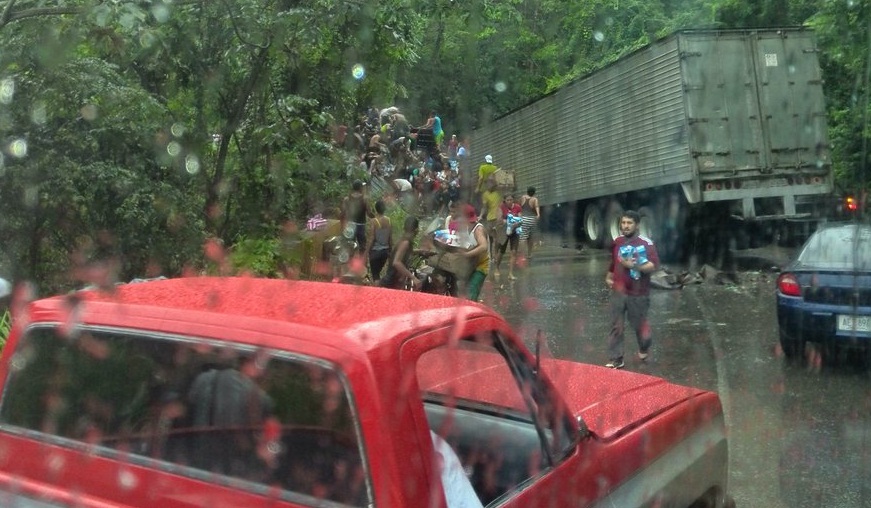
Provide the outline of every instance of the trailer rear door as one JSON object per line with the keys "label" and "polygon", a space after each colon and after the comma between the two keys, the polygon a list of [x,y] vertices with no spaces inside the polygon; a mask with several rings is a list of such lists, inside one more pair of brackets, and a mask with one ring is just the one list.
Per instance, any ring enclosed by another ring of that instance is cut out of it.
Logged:
{"label": "trailer rear door", "polygon": [[810,31],[792,30],[715,32],[686,32],[681,37],[681,52],[686,94],[691,149],[696,168],[703,181],[731,177],[758,177],[762,175],[788,175],[803,169],[816,169],[825,174],[820,162],[827,164],[825,121],[825,107],[813,35]]}

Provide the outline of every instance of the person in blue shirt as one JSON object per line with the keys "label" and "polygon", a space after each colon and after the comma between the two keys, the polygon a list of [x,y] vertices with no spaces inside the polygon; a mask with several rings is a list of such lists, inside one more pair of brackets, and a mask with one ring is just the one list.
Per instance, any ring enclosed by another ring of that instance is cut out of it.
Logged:
{"label": "person in blue shirt", "polygon": [[440,148],[444,138],[444,130],[443,130],[440,117],[439,117],[434,109],[430,113],[427,123],[422,128],[431,128],[432,130],[436,146]]}

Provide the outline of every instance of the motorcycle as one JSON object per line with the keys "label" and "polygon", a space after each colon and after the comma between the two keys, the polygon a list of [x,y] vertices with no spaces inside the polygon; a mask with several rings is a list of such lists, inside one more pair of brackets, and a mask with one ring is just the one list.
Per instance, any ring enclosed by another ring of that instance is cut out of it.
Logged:
{"label": "motorcycle", "polygon": [[361,284],[366,283],[365,278],[355,273],[352,266],[352,261],[358,249],[358,243],[351,238],[347,238],[344,234],[328,238],[324,243],[323,258],[329,261],[333,279],[343,283],[356,284]]}
{"label": "motorcycle", "polygon": [[[413,274],[423,282],[420,292],[456,297],[459,293],[457,276],[453,273],[435,266],[434,260],[439,253],[435,251],[416,249],[413,252],[409,263]],[[405,290],[414,291],[414,287],[411,282],[407,280]]]}

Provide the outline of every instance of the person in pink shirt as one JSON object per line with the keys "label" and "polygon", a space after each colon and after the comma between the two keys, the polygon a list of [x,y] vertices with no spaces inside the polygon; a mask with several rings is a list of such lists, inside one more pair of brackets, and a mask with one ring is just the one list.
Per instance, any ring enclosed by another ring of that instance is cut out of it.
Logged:
{"label": "person in pink shirt", "polygon": [[513,194],[505,194],[500,208],[501,214],[501,223],[498,227],[505,230],[504,233],[499,235],[501,242],[497,245],[495,258],[494,275],[497,277],[501,276],[499,271],[506,248],[509,250],[509,262],[508,277],[512,280],[516,279],[514,272],[514,268],[519,245],[519,240],[520,234],[518,229],[522,223],[518,221],[509,223],[509,214],[513,217],[520,219],[522,211],[521,206],[515,202]]}

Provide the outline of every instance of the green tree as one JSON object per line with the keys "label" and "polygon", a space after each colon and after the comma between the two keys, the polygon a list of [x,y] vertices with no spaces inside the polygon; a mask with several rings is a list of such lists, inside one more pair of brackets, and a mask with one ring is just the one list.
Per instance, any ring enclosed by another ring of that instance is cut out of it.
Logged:
{"label": "green tree", "polygon": [[[0,22],[4,51],[2,72],[9,91],[10,109],[4,112],[0,128],[16,150],[8,157],[3,181],[5,229],[18,240],[4,246],[23,276],[45,281],[47,273],[64,274],[78,261],[109,256],[122,278],[155,272],[173,274],[203,256],[195,254],[206,236],[220,236],[228,244],[241,235],[275,235],[282,222],[328,206],[345,187],[339,182],[347,173],[344,156],[328,143],[336,119],[354,118],[360,96],[390,87],[394,67],[412,62],[419,18],[409,1],[388,1],[375,8],[363,2],[312,1],[131,3],[67,2],[49,6],[8,2]],[[369,70],[362,82],[352,77],[351,68],[358,62]],[[52,289],[64,285],[59,279],[48,284]]]}
{"label": "green tree", "polygon": [[830,141],[833,147],[833,158],[836,177],[841,185],[850,190],[871,188],[871,175],[868,170],[868,142],[871,132],[868,123],[870,112],[869,105],[869,81],[868,76],[871,65],[871,5],[868,0],[853,0],[845,2],[821,2],[819,11],[807,21],[815,29],[822,49],[821,61],[828,104]]}

